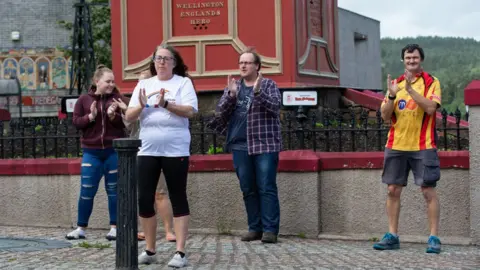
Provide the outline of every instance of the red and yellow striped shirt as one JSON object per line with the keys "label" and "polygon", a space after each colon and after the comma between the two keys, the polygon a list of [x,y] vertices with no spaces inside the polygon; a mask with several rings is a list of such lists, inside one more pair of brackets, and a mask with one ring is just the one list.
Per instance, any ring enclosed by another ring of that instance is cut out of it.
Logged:
{"label": "red and yellow striped shirt", "polygon": [[[394,111],[392,115],[392,122],[387,141],[386,148],[403,151],[415,151],[436,148],[436,118],[435,114],[431,116],[425,113],[423,109],[411,98],[405,88],[404,74],[397,79],[399,89],[394,104]],[[441,106],[441,89],[439,80],[426,72],[422,72],[415,80],[412,84],[413,89],[428,99],[434,101]],[[382,104],[383,107],[388,100],[386,96]]]}

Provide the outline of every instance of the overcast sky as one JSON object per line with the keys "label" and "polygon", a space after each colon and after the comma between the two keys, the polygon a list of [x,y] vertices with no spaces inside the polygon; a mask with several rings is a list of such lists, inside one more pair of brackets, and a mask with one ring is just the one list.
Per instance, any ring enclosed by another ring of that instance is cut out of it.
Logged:
{"label": "overcast sky", "polygon": [[396,37],[437,35],[438,36],[469,37],[480,41],[480,1],[476,0],[432,0],[410,1],[386,0],[338,0],[338,6],[351,11],[380,21],[380,29],[382,37]]}

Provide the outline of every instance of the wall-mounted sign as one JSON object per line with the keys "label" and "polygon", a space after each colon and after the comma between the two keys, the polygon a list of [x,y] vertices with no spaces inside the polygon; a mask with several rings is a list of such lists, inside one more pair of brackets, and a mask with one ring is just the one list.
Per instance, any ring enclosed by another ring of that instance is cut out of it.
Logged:
{"label": "wall-mounted sign", "polygon": [[176,0],[172,3],[175,10],[173,26],[174,24],[174,31],[175,33],[175,28],[179,27],[179,24],[183,26],[187,22],[194,27],[194,30],[206,30],[212,27],[210,24],[214,22],[217,24],[221,24],[228,19],[228,14],[227,5],[226,1],[204,1],[194,0],[196,1],[188,0]]}
{"label": "wall-mounted sign", "polygon": [[[37,106],[54,105],[58,105],[60,100],[58,96],[22,96],[21,100],[23,106]],[[0,108],[4,108],[6,106],[7,102],[7,98],[9,99],[9,105],[12,106],[17,106],[19,102],[19,98],[16,96],[10,96],[12,97],[1,97],[0,100]]]}
{"label": "wall-mounted sign", "polygon": [[66,99],[66,112],[69,113],[73,113],[75,105],[77,101],[76,97],[75,99]]}
{"label": "wall-mounted sign", "polygon": [[283,105],[286,106],[315,106],[318,104],[318,100],[317,93],[316,91],[284,91],[283,94]]}
{"label": "wall-mounted sign", "polygon": [[191,3],[177,3],[176,8],[180,10],[180,18],[190,18],[190,24],[194,25],[197,24],[209,24],[211,21],[211,17],[221,16],[221,10],[225,5],[223,1],[212,2],[210,0],[209,2]]}

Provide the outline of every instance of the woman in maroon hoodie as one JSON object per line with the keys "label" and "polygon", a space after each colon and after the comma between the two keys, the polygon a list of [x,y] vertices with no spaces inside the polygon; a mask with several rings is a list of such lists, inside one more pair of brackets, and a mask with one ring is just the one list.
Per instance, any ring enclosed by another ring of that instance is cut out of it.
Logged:
{"label": "woman in maroon hoodie", "polygon": [[73,115],[73,124],[82,131],[81,142],[83,153],[81,168],[81,184],[78,208],[77,228],[68,234],[66,238],[71,240],[85,238],[85,232],[93,207],[94,199],[102,176],[104,176],[105,188],[107,195],[111,229],[105,238],[109,240],[116,240],[117,177],[117,164],[118,156],[112,146],[112,140],[126,136],[123,120],[123,114],[127,108],[128,100],[116,89],[112,70],[100,64],[95,72],[93,78],[93,84],[87,94],[81,95],[75,105]]}

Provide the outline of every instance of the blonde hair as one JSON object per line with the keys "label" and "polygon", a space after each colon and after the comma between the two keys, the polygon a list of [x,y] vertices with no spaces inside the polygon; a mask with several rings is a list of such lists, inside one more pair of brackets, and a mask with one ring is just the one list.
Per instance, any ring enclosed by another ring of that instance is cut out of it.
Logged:
{"label": "blonde hair", "polygon": [[102,64],[101,64],[99,65],[98,65],[94,73],[92,83],[94,85],[96,85],[95,81],[101,80],[100,79],[104,74],[105,73],[112,73],[113,75],[113,71],[109,68]]}

